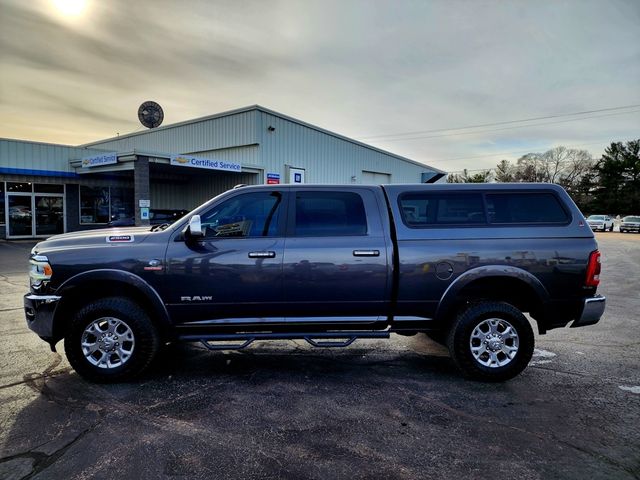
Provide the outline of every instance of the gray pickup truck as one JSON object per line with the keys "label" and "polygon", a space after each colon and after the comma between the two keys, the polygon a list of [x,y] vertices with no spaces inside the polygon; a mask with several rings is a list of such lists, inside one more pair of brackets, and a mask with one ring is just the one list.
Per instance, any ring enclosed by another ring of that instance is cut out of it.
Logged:
{"label": "gray pickup truck", "polygon": [[434,184],[430,185],[341,186],[299,185],[244,186],[221,194],[174,223],[143,228],[97,230],[57,235],[37,244],[31,253],[30,292],[24,298],[27,325],[53,347],[63,338],[68,361],[81,376],[94,381],[110,382],[127,380],[145,371],[165,343],[176,341],[201,342],[211,349],[240,349],[259,339],[303,339],[317,347],[344,347],[356,340],[423,333],[448,346],[453,361],[468,378],[500,382],[518,375],[528,364],[534,350],[534,334],[525,312],[536,322],[539,334],[564,326],[578,327],[597,323],[605,309],[605,298],[596,294],[600,270],[600,256],[594,236],[580,211],[561,187],[548,184]]}

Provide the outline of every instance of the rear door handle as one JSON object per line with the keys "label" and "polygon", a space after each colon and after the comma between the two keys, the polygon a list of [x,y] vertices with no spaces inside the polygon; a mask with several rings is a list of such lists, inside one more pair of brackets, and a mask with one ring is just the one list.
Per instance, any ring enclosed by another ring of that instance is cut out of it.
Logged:
{"label": "rear door handle", "polygon": [[276,255],[274,251],[257,251],[255,252],[249,252],[248,255],[249,258],[275,258]]}
{"label": "rear door handle", "polygon": [[380,256],[380,251],[378,250],[354,250],[353,252],[353,256],[366,257],[376,257]]}

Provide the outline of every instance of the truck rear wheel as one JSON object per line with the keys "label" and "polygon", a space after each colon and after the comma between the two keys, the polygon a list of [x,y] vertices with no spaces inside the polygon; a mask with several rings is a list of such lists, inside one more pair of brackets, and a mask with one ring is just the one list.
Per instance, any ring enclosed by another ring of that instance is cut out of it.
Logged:
{"label": "truck rear wheel", "polygon": [[516,307],[504,302],[479,302],[472,304],[457,316],[448,334],[447,343],[452,359],[465,376],[472,379],[484,381],[504,381],[515,377],[525,369],[532,357],[534,346],[534,334],[528,320]]}
{"label": "truck rear wheel", "polygon": [[110,297],[97,300],[82,308],[76,313],[71,322],[64,341],[66,355],[71,365],[78,374],[87,380],[104,383],[126,381],[142,373],[152,361],[160,346],[160,339],[157,330],[144,310],[132,300],[122,297]]}

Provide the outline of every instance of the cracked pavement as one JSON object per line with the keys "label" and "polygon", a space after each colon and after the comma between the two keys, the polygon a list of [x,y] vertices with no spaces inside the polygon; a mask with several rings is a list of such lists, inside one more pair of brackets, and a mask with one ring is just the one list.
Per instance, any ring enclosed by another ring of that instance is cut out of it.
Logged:
{"label": "cracked pavement", "polygon": [[640,328],[640,235],[598,233],[603,259],[602,292],[609,298],[604,320],[592,327],[555,330],[536,338],[537,350],[531,365],[521,376],[504,384],[483,384],[463,380],[452,365],[445,350],[422,335],[411,337],[393,336],[392,341],[364,340],[344,349],[313,349],[302,342],[259,342],[239,352],[210,352],[196,344],[168,345],[150,373],[134,384],[100,385],[84,382],[68,366],[61,343],[56,354],[27,329],[21,307],[27,283],[26,258],[32,242],[0,242],[0,479],[178,478],[350,478],[446,479],[496,477],[507,479],[640,479]]}

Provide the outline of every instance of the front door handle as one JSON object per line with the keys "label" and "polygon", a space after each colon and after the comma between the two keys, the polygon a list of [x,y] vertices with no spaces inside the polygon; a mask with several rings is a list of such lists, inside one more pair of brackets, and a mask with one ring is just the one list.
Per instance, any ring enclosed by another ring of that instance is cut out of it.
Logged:
{"label": "front door handle", "polygon": [[249,252],[248,255],[249,258],[275,258],[276,255],[274,251],[256,251],[254,252]]}
{"label": "front door handle", "polygon": [[380,256],[380,251],[378,250],[354,250],[353,252],[353,256],[366,257],[376,257]]}

